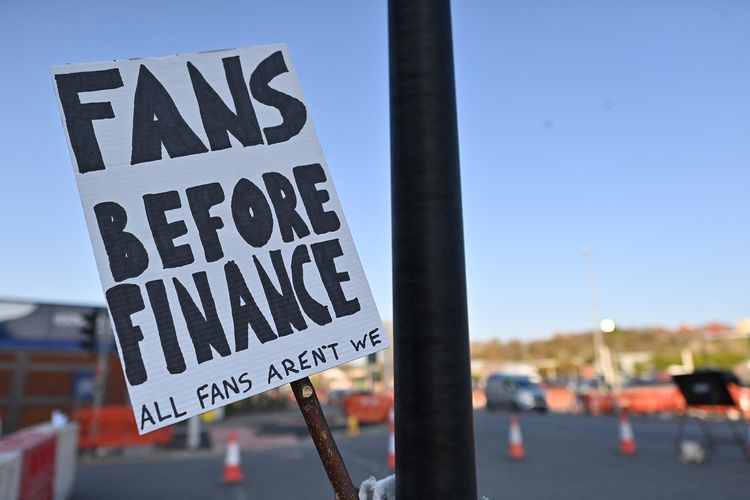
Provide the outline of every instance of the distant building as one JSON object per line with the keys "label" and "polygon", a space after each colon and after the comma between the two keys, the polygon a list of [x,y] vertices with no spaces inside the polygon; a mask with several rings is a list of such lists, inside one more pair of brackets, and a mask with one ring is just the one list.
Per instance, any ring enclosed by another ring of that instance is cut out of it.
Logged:
{"label": "distant building", "polygon": [[112,347],[111,332],[104,308],[87,306],[0,300],[0,416],[3,434],[31,425],[49,420],[53,409],[70,415],[77,409],[91,405],[97,388],[94,383],[98,356],[93,350],[96,340],[86,333],[92,317],[102,317],[102,341],[107,344],[105,350],[106,368],[103,374],[103,404],[108,405],[121,405],[127,402],[126,386],[117,354]]}

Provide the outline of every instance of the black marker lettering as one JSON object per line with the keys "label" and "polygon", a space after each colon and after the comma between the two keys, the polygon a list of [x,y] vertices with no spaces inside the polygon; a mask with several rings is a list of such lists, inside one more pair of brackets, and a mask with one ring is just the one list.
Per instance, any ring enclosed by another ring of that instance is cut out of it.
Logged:
{"label": "black marker lettering", "polygon": [[276,126],[263,128],[268,145],[286,141],[298,134],[302,129],[306,121],[307,112],[303,103],[295,98],[270,87],[269,83],[276,77],[288,71],[281,52],[277,51],[261,62],[252,73],[250,81],[250,87],[253,97],[262,103],[277,108],[282,116],[282,123]]}
{"label": "black marker lettering", "polygon": [[248,325],[252,328],[258,339],[263,343],[276,339],[277,335],[272,330],[268,322],[258,307],[243,277],[238,265],[233,261],[228,261],[224,267],[225,274],[234,325],[235,351],[241,351],[248,348]]}
{"label": "black marker lettering", "polygon": [[338,230],[340,227],[340,221],[335,211],[325,211],[322,205],[330,200],[330,196],[327,190],[323,189],[317,189],[315,185],[327,181],[321,164],[313,164],[295,167],[293,171],[296,183],[298,189],[313,229],[316,234],[322,234]]}
{"label": "black marker lettering", "polygon": [[269,196],[272,202],[278,223],[279,229],[284,242],[290,242],[294,240],[294,233],[296,233],[298,239],[309,235],[310,231],[304,221],[296,210],[297,201],[294,189],[289,180],[281,174],[276,172],[269,172],[262,175]]}
{"label": "black marker lettering", "polygon": [[147,374],[138,343],[144,338],[140,327],[133,325],[131,315],[144,309],[145,305],[139,287],[133,284],[119,284],[106,291],[106,299],[118,339],[122,356],[126,376],[130,385],[139,385],[147,381]]}
{"label": "black marker lettering", "polygon": [[272,316],[279,336],[285,336],[293,333],[292,326],[300,331],[305,330],[307,325],[301,313],[285,268],[280,249],[269,252],[282,291],[277,290],[257,258],[253,256],[254,263],[271,310]]}
{"label": "black marker lettering", "polygon": [[197,272],[192,275],[196,286],[205,315],[201,312],[184,286],[174,277],[173,282],[185,320],[195,351],[197,360],[199,364],[213,359],[212,347],[223,357],[230,355],[230,349],[217,313],[215,304],[210,289],[206,272]]}
{"label": "black marker lettering", "polygon": [[110,102],[81,103],[79,93],[115,89],[124,86],[118,69],[105,70],[54,75],[70,141],[76,160],[79,172],[83,174],[92,171],[103,170],[105,167],[100,149],[96,138],[92,120],[114,119],[114,112]]}
{"label": "black marker lettering", "polygon": [[155,318],[161,344],[168,371],[173,374],[185,372],[186,366],[177,338],[175,327],[166,292],[166,288],[161,280],[146,282],[146,289],[150,304]]}
{"label": "black marker lettering", "polygon": [[213,262],[221,259],[224,255],[218,236],[217,231],[225,226],[220,217],[211,216],[209,212],[211,207],[221,203],[226,199],[221,184],[217,183],[209,184],[188,188],[186,192],[191,212],[197,228],[207,262]]}
{"label": "black marker lettering", "polygon": [[264,246],[270,239],[273,228],[273,219],[270,206],[263,192],[252,182],[243,178],[238,181],[233,191],[231,209],[234,222],[239,234],[247,243],[256,248]]}
{"label": "black marker lettering", "polygon": [[165,269],[180,267],[192,263],[194,259],[190,246],[186,244],[175,246],[173,240],[187,233],[187,226],[183,220],[179,220],[169,223],[165,212],[181,208],[181,203],[179,194],[176,190],[154,194],[147,194],[143,196],[144,207],[148,222],[158,251]]}
{"label": "black marker lettering", "polygon": [[336,317],[342,317],[354,314],[360,310],[360,305],[358,299],[354,298],[350,300],[345,297],[341,285],[342,282],[350,281],[348,272],[338,272],[334,263],[334,259],[343,255],[339,241],[336,239],[313,244],[311,246],[312,253],[320,274],[321,278],[332,304]]}
{"label": "black marker lettering", "polygon": [[109,260],[109,264],[113,279],[117,282],[136,277],[143,273],[148,266],[149,260],[146,249],[138,238],[131,233],[124,231],[127,224],[127,214],[123,207],[113,202],[104,202],[93,206],[100,234]]}
{"label": "black marker lettering", "polygon": [[273,377],[278,377],[279,381],[283,380],[282,376],[273,364],[271,364],[270,366],[269,364],[268,380],[268,384],[270,384]]}
{"label": "black marker lettering", "polygon": [[296,295],[302,308],[308,317],[320,326],[330,323],[332,319],[327,307],[321,304],[311,297],[305,286],[304,279],[303,264],[311,262],[306,245],[300,245],[293,251],[291,266],[292,281]]}
{"label": "black marker lettering", "polygon": [[181,115],[170,95],[154,75],[145,66],[141,64],[134,97],[131,165],[158,160],[162,158],[162,144],[171,158],[180,157],[207,152],[208,150]]}
{"label": "black marker lettering", "polygon": [[260,127],[257,119],[243,75],[239,57],[235,56],[222,59],[228,86],[233,99],[236,112],[231,111],[219,95],[208,83],[203,76],[193,64],[188,61],[187,65],[193,88],[199,107],[204,128],[212,151],[230,148],[229,132],[245,147],[263,143]]}

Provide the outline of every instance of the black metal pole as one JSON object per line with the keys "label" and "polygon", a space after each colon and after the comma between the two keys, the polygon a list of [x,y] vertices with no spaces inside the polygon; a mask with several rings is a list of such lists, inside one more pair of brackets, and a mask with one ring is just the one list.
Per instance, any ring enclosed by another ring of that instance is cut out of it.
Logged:
{"label": "black metal pole", "polygon": [[394,311],[396,464],[396,498],[477,499],[471,395],[470,365],[461,197],[450,9],[450,0],[389,0],[390,81]]}

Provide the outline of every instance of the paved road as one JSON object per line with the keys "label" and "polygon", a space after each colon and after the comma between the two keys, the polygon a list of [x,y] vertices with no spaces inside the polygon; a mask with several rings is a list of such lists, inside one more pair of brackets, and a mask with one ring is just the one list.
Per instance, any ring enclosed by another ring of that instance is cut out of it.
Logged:
{"label": "paved road", "polygon": [[[721,446],[710,462],[700,465],[684,465],[675,458],[673,441],[676,428],[675,420],[632,419],[638,446],[638,457],[623,457],[617,454],[617,421],[612,417],[592,417],[557,415],[523,415],[521,420],[528,459],[522,462],[512,462],[506,457],[508,415],[478,412],[475,416],[477,467],[479,494],[490,499],[633,499],[727,499],[750,498],[750,462],[743,460],[738,449],[729,445]],[[247,450],[242,453],[242,466],[246,481],[240,486],[227,486],[220,483],[223,456],[215,452],[110,460],[102,463],[84,462],[79,468],[73,498],[84,500],[147,498],[173,499],[204,498],[237,500],[254,499],[329,499],[333,496],[313,446],[306,437],[301,436],[263,450]],[[353,479],[357,484],[371,475],[381,478],[388,474],[386,466],[387,427],[381,426],[365,427],[359,439],[346,438],[343,428],[334,433]],[[287,416],[284,425],[290,427],[294,418]]]}

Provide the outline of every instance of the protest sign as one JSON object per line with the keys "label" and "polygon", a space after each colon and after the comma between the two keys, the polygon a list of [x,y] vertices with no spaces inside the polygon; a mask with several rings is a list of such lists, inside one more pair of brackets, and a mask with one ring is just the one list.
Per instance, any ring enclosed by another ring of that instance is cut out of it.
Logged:
{"label": "protest sign", "polygon": [[145,433],[386,348],[388,344],[285,44],[155,58],[60,66],[51,70],[83,207],[139,431]]}

